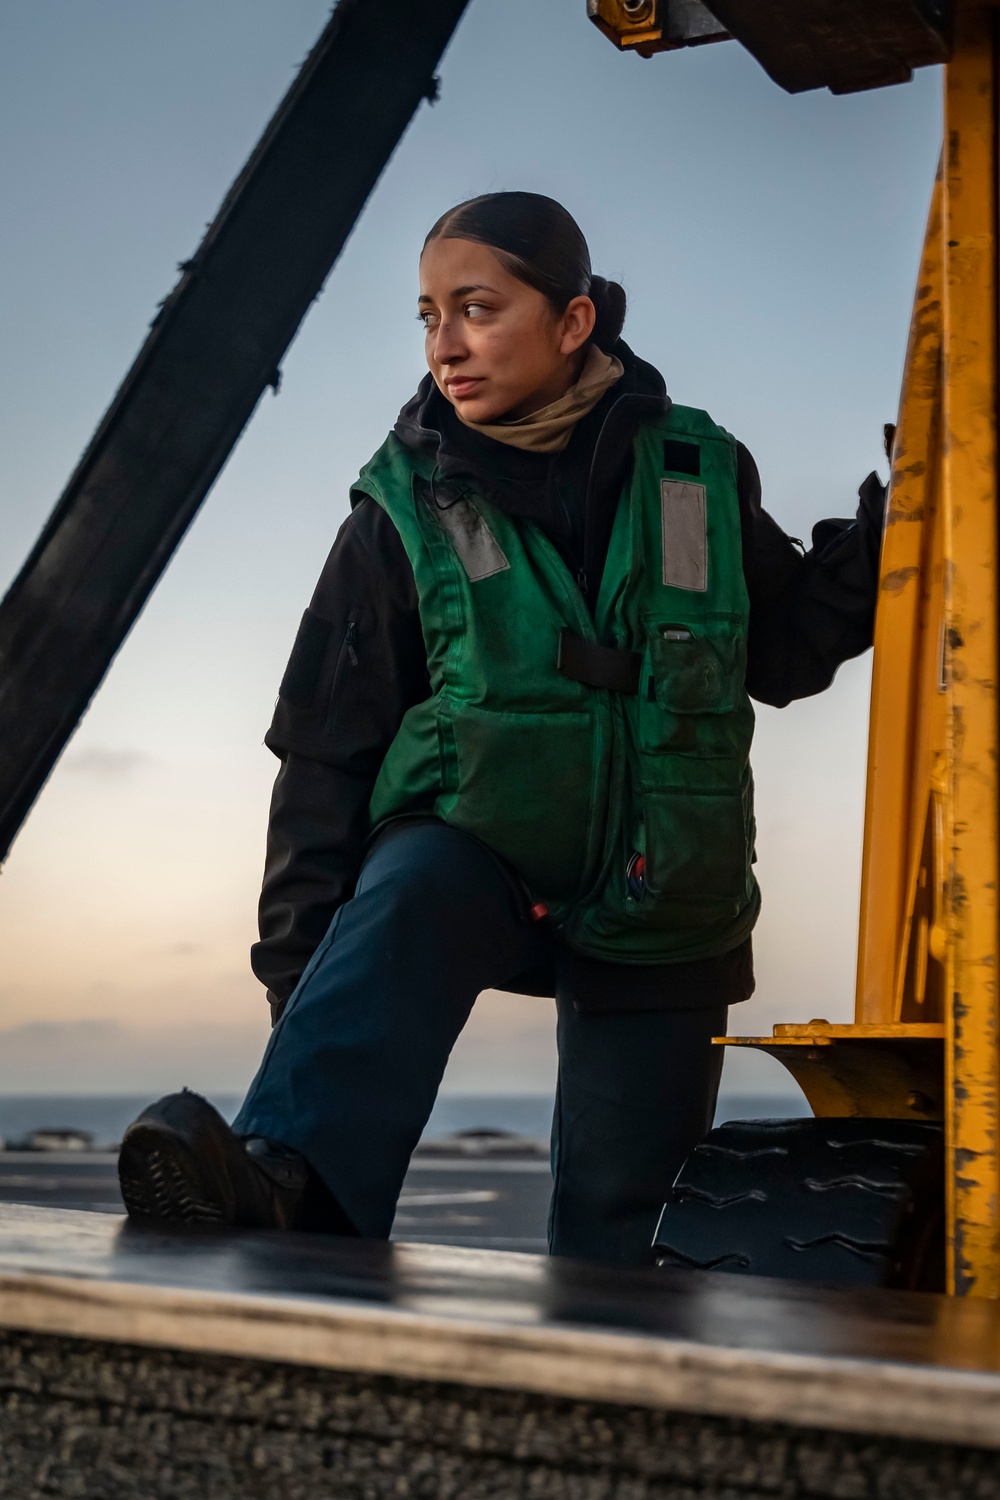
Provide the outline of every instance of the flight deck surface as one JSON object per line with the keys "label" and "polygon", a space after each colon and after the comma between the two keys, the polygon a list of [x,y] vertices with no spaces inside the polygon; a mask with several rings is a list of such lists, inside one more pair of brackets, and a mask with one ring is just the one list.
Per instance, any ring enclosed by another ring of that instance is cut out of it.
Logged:
{"label": "flight deck surface", "polygon": [[718,1274],[612,1269],[530,1255],[298,1235],[139,1230],[116,1216],[8,1206],[0,1212],[0,1328],[419,1380],[442,1381],[564,1397],[1000,1448],[1000,1307],[993,1303],[905,1293],[843,1291]]}

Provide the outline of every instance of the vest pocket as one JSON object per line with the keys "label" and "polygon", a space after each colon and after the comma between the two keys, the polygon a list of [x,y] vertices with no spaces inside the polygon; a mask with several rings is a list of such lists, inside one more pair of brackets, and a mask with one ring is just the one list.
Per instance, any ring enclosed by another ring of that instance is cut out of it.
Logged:
{"label": "vest pocket", "polygon": [[574,896],[587,876],[592,831],[601,825],[605,808],[595,808],[595,732],[591,715],[584,712],[506,714],[458,704],[440,727],[454,747],[458,785],[439,799],[438,812],[449,822],[480,838],[509,863],[536,894],[559,899]]}
{"label": "vest pocket", "polygon": [[688,624],[680,621],[650,622],[647,627],[647,653],[640,686],[639,721],[640,750],[654,752],[668,750],[683,754],[713,757],[734,755],[745,736],[741,710],[744,705],[745,650],[740,622],[725,616]]}
{"label": "vest pocket", "polygon": [[747,902],[749,891],[750,840],[749,829],[752,819],[752,793],[748,787],[722,791],[695,791],[690,788],[650,791],[643,794],[646,894],[637,907],[640,912],[645,905],[651,925],[678,925],[691,920],[691,913],[682,909],[690,903],[715,905],[717,916],[724,910],[734,914]]}
{"label": "vest pocket", "polygon": [[613,858],[599,904],[585,919],[585,936],[636,953],[650,953],[650,961],[656,961],[658,943],[683,951],[704,941],[705,934],[727,930],[754,899],[755,883],[750,868],[753,822],[753,781],[747,763],[713,761],[709,778],[699,773],[700,785],[657,788],[640,793],[622,829],[622,841],[617,857]]}

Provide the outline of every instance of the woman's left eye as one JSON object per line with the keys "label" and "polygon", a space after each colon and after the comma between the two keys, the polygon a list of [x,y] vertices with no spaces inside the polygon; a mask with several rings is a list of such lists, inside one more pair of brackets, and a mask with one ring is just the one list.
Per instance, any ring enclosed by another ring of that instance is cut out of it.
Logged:
{"label": "woman's left eye", "polygon": [[474,303],[470,303],[465,306],[465,312],[466,316],[474,318],[479,317],[487,313],[488,309],[482,304]]}

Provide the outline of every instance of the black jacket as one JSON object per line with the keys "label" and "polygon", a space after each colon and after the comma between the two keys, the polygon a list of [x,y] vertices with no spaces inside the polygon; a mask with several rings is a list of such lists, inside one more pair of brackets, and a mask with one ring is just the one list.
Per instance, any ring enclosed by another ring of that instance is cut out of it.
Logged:
{"label": "black jacket", "polygon": [[[296,639],[266,742],[282,762],[273,793],[260,911],[260,940],[251,951],[252,968],[279,1009],[293,989],[337,909],[352,893],[369,837],[368,804],[382,761],[406,710],[431,694],[413,572],[397,531],[383,510],[369,497],[354,495],[355,506],[333,545]],[[826,689],[840,664],[871,644],[884,499],[877,475],[864,481],[856,520],[823,520],[813,529],[813,547],[806,553],[762,508],[760,476],[748,450],[736,445],[744,569],[750,600],[747,689],[759,701],[779,706]],[[596,592],[637,425],[668,404],[659,372],[618,344],[626,374],[579,424],[562,455],[529,454],[471,432],[427,376],[400,415],[394,431],[404,443],[434,455],[441,486],[459,486],[472,479],[501,510],[541,526],[590,598]],[[569,993],[581,1009],[646,1009],[734,1003],[754,990],[750,942],[718,959],[675,965],[618,965],[573,955],[553,937],[561,993]],[[553,973],[523,977],[514,988],[552,994]]]}

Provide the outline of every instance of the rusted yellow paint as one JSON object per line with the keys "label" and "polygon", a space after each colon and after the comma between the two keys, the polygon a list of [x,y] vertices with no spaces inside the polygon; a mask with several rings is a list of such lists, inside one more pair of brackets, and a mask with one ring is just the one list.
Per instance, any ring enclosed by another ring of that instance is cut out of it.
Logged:
{"label": "rusted yellow paint", "polygon": [[934,1028],[911,1028],[905,1036],[880,1034],[883,1028],[857,1029],[846,1027],[825,1035],[802,1035],[773,1038],[726,1038],[726,1045],[747,1046],[768,1052],[794,1076],[816,1117],[858,1117],[920,1121],[942,1120],[945,1106],[942,1058],[944,1036],[923,1033]]}
{"label": "rusted yellow paint", "polygon": [[943,551],[938,482],[941,431],[943,306],[942,183],[940,172],[933,194],[912,317],[899,415],[893,448],[886,530],[882,553],[872,683],[856,1012],[858,1023],[943,1019],[943,968],[929,958],[928,933],[942,901],[934,879],[933,844],[928,841],[932,769],[945,744],[944,702],[938,690],[943,612]]}
{"label": "rusted yellow paint", "polygon": [[886,530],[881,559],[871,706],[856,1017],[851,1026],[819,1021],[775,1027],[773,1038],[729,1038],[729,1045],[754,1045],[783,1063],[796,1078],[816,1115],[922,1119],[944,1119],[945,872],[943,768],[947,761],[947,700],[941,689],[945,556],[940,476],[943,411],[943,181],[940,172],[933,193],[914,305],[892,461]]}
{"label": "rusted yellow paint", "polygon": [[806,1023],[774,1025],[772,1038],[727,1037],[714,1039],[718,1044],[749,1047],[767,1052],[788,1069],[802,1089],[816,1117],[862,1117],[919,1120],[942,1120],[945,1112],[943,1053],[946,1029],[943,1023],[840,1024],[818,1019]]}
{"label": "rusted yellow paint", "polygon": [[948,1150],[949,1281],[960,1295],[1000,1296],[1000,1028],[998,1024],[997,962],[1000,935],[997,794],[997,321],[997,13],[991,8],[970,7],[959,10],[955,54],[946,71],[944,233],[945,260],[942,491],[946,559],[943,688],[948,709],[943,806],[945,857],[944,949],[947,977],[946,1081]]}
{"label": "rusted yellow paint", "polygon": [[848,1037],[863,1039],[926,1038],[943,1039],[947,1028],[941,1023],[835,1024],[824,1021],[814,1021],[804,1024],[779,1024],[774,1026],[773,1034],[776,1039],[813,1039],[824,1038],[833,1040]]}
{"label": "rusted yellow paint", "polygon": [[1000,324],[998,257],[1000,16],[995,5],[959,6],[954,57],[946,70],[945,148],[930,213],[915,302],[893,458],[875,637],[856,1018],[850,1027],[820,1021],[776,1027],[773,1038],[719,1038],[722,1043],[760,1047],[783,1062],[801,1084],[815,1113],[946,1120],[949,1288],[958,1295],[1000,1297],[1000,933],[998,803],[998,331]]}

